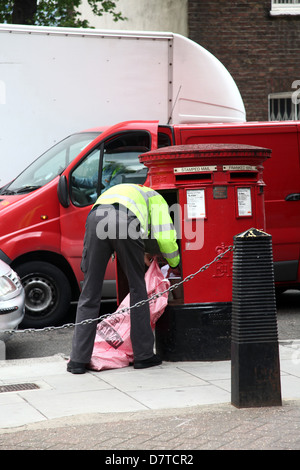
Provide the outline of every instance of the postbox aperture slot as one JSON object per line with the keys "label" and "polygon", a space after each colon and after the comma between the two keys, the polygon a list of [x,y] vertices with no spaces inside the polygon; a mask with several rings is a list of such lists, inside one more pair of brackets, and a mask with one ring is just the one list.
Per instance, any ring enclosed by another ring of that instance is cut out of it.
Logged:
{"label": "postbox aperture slot", "polygon": [[236,171],[238,172],[230,172],[230,179],[235,181],[238,180],[257,180],[257,177],[258,173],[256,172],[250,172],[248,171],[242,172]]}
{"label": "postbox aperture slot", "polygon": [[175,174],[175,180],[179,182],[183,182],[198,181],[212,181],[212,174],[210,173],[192,173],[190,174]]}

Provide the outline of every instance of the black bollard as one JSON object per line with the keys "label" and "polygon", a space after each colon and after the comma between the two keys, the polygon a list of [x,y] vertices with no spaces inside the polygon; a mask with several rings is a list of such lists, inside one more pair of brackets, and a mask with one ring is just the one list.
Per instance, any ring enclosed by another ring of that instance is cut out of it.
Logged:
{"label": "black bollard", "polygon": [[256,229],[251,229],[234,237],[233,275],[231,349],[231,404],[239,408],[245,407],[282,406],[281,394],[279,353],[274,275],[272,245],[272,236]]}

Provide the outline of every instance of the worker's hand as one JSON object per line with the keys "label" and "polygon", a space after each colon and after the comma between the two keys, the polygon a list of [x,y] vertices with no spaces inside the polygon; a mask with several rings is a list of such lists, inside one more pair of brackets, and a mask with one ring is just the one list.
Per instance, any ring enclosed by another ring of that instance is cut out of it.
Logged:
{"label": "worker's hand", "polygon": [[144,259],[145,265],[149,267],[152,261],[153,261],[153,257],[148,253],[145,253],[144,255]]}
{"label": "worker's hand", "polygon": [[178,266],[174,268],[173,269],[170,265],[169,267],[168,274],[167,278],[168,277],[172,274],[175,276],[181,276],[181,271],[179,266]]}

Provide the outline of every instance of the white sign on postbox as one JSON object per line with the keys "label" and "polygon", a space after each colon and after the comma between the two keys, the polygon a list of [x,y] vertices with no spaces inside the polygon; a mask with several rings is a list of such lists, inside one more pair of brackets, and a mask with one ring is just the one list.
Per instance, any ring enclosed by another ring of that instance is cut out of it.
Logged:
{"label": "white sign on postbox", "polygon": [[203,189],[200,189],[196,190],[187,190],[187,215],[189,219],[196,218],[205,218],[206,216],[205,203],[205,190]]}
{"label": "white sign on postbox", "polygon": [[238,215],[243,217],[244,216],[252,216],[252,211],[251,192],[251,188],[237,188],[238,208]]}

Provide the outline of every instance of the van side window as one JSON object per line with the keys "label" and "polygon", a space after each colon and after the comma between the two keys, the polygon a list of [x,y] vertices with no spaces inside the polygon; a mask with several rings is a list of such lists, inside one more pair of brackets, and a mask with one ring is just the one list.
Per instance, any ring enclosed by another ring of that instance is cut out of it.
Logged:
{"label": "van side window", "polygon": [[172,145],[170,136],[165,133],[159,132],[158,135],[158,148],[160,148],[170,146]]}
{"label": "van side window", "polygon": [[142,184],[145,182],[147,174],[147,169],[139,160],[139,155],[150,150],[150,143],[149,134],[142,132],[136,132],[138,133],[127,134],[121,136],[116,139],[112,139],[105,144],[102,169],[102,191],[116,184],[127,183],[133,183]]}
{"label": "van side window", "polygon": [[84,206],[92,204],[96,201],[97,197],[98,177],[99,171],[100,153],[100,149],[95,149],[82,161],[80,165],[75,168],[71,175],[70,180],[70,186],[71,198],[74,205],[79,206]]}
{"label": "van side window", "polygon": [[[71,199],[74,205],[79,206],[86,206],[95,202],[99,194],[114,185],[124,183],[133,183],[142,184],[146,181],[147,169],[139,160],[139,155],[150,150],[150,137],[147,132],[139,131],[134,131],[129,133],[122,133],[112,138],[105,142],[102,155],[100,149],[96,149],[85,158],[76,168],[72,173],[70,179],[70,187]],[[100,184],[97,183],[100,177]]]}

